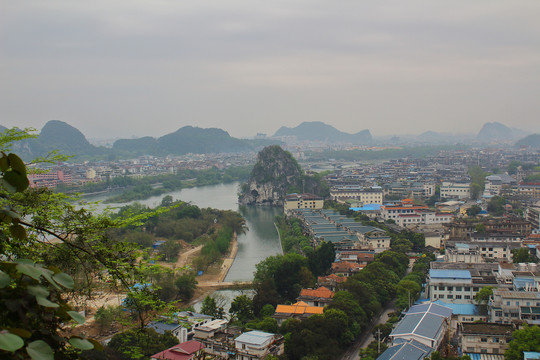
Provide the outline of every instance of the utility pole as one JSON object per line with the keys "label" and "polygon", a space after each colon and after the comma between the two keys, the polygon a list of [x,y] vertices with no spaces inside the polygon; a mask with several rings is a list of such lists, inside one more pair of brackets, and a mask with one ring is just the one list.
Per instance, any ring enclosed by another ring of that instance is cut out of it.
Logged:
{"label": "utility pole", "polygon": [[377,329],[378,341],[378,353],[380,356],[380,328]]}

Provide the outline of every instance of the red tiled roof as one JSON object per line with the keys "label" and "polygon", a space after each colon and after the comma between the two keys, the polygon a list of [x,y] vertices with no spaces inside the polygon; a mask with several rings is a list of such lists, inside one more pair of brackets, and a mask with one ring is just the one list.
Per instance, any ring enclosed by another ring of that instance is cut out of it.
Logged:
{"label": "red tiled roof", "polygon": [[334,292],[330,290],[325,287],[320,287],[317,289],[302,289],[300,293],[300,296],[307,296],[321,298],[326,298],[330,299],[334,296]]}
{"label": "red tiled roof", "polygon": [[204,348],[203,344],[195,340],[191,340],[175,346],[156,354],[151,356],[152,359],[175,360],[188,360],[194,358],[196,352]]}

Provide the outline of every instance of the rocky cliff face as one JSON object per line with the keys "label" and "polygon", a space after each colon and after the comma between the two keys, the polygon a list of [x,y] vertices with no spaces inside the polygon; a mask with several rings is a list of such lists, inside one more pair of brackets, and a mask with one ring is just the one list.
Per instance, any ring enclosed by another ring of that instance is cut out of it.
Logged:
{"label": "rocky cliff face", "polygon": [[272,205],[282,205],[285,195],[291,190],[301,189],[302,177],[302,170],[291,154],[285,151],[280,147],[276,145],[264,148],[258,155],[258,160],[252,171],[248,184],[244,184],[239,200],[241,204]]}

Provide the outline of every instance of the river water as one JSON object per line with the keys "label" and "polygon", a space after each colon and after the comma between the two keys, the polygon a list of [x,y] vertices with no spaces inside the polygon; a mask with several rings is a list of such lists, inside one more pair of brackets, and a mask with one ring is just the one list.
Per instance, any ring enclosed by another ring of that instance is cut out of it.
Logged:
{"label": "river water", "polygon": [[[256,264],[268,257],[281,253],[281,247],[277,231],[274,226],[274,217],[282,212],[281,208],[254,206],[239,206],[237,202],[239,183],[235,182],[228,184],[221,184],[183,189],[167,193],[137,202],[150,207],[158,206],[164,196],[171,195],[174,200],[189,202],[202,208],[210,207],[222,210],[230,210],[239,211],[246,220],[248,231],[244,234],[238,234],[238,252],[225,281],[252,281]],[[116,209],[131,203],[115,203],[105,204],[99,203],[94,207],[98,211],[102,211],[108,207]],[[102,201],[113,194],[103,194],[96,196],[85,198],[86,201]]]}

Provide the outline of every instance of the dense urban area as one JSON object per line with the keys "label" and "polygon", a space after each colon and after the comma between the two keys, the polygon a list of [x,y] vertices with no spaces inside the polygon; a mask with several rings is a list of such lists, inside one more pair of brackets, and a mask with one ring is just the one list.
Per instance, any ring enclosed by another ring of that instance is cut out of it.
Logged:
{"label": "dense urban area", "polygon": [[[512,147],[501,143],[438,146],[413,144],[351,146],[299,141],[292,135],[275,139],[280,145],[260,146],[244,152],[149,155],[112,159],[71,159],[55,154],[24,163],[17,155],[16,141],[29,137],[24,131],[12,130],[2,134],[0,168],[2,175],[2,239],[0,247],[0,358],[39,359],[321,359],[537,359],[540,354],[540,149],[529,146]],[[171,197],[172,191],[229,183],[241,183],[237,190],[241,207],[278,207],[279,215],[269,220],[279,239],[279,252],[260,261],[249,281],[225,280],[239,250],[238,237],[250,231],[241,212],[199,206]],[[100,194],[117,208],[92,214],[91,198]],[[159,205],[151,208],[138,201],[161,196]],[[234,296],[228,300],[219,290],[229,288]]]}

